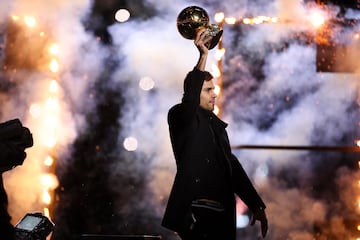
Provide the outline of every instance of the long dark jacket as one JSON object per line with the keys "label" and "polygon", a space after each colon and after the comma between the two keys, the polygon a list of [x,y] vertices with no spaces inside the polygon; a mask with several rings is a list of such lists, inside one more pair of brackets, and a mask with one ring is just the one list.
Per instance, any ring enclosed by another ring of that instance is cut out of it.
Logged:
{"label": "long dark jacket", "polygon": [[185,231],[187,227],[189,207],[193,199],[205,198],[221,202],[225,206],[228,217],[227,223],[235,238],[236,221],[235,214],[235,192],[252,212],[259,208],[265,208],[265,205],[259,196],[237,158],[232,154],[226,130],[227,124],[218,118],[215,114],[200,107],[200,94],[205,76],[205,73],[195,68],[186,76],[184,83],[184,95],[181,103],[174,106],[169,110],[168,117],[170,136],[177,167],[176,174],[163,219],[162,224],[164,227],[177,232]]}

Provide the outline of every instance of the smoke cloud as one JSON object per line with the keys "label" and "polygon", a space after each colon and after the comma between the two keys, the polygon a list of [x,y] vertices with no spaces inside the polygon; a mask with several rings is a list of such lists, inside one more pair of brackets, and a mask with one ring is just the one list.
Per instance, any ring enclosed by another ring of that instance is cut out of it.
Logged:
{"label": "smoke cloud", "polygon": [[[157,14],[149,19],[138,19],[112,25],[107,29],[112,39],[111,47],[104,45],[92,34],[84,30],[83,21],[91,8],[91,1],[26,1],[17,0],[0,2],[0,23],[12,14],[23,15],[31,14],[47,27],[48,33],[59,45],[60,74],[56,76],[60,85],[60,111],[56,135],[62,136],[58,141],[57,164],[62,167],[69,165],[74,161],[69,158],[73,141],[88,129],[86,114],[94,110],[98,99],[94,97],[94,85],[104,72],[109,58],[114,58],[119,63],[101,86],[111,89],[119,89],[125,101],[119,110],[121,117],[117,120],[123,127],[117,139],[109,139],[115,149],[123,149],[123,140],[131,135],[138,140],[138,147],[134,154],[146,160],[147,164],[142,161],[131,166],[141,170],[124,169],[122,164],[112,163],[108,168],[115,170],[109,177],[113,185],[119,172],[123,174],[146,173],[149,177],[148,190],[141,203],[114,204],[119,212],[128,213],[137,208],[142,209],[148,204],[155,207],[154,218],[161,219],[175,172],[175,166],[168,134],[167,111],[172,105],[180,101],[182,96],[182,82],[186,74],[196,64],[198,53],[192,42],[181,37],[176,28],[176,15],[186,6],[200,4],[192,1],[163,1],[147,0],[146,4],[153,7]],[[229,123],[228,131],[232,145],[353,145],[357,137],[358,113],[358,75],[351,73],[320,73],[316,71],[316,45],[313,41],[316,31],[306,19],[315,5],[296,0],[259,1],[205,1],[201,4],[212,16],[218,11],[224,11],[225,15],[239,18],[263,15],[278,17],[280,23],[249,26],[224,26],[223,44],[227,51],[223,61],[224,81],[222,101],[223,119]],[[349,239],[354,234],[347,229],[356,226],[358,172],[342,161],[354,161],[351,154],[303,151],[238,149],[234,150],[266,204],[270,227],[268,239],[311,240],[316,235],[321,239]],[[18,117],[33,130],[36,146],[28,151],[28,157],[23,165],[5,174],[6,187],[10,198],[10,211],[15,221],[31,209],[42,210],[37,202],[42,189],[37,178],[44,170],[40,166],[47,153],[40,143],[46,133],[42,131],[42,123],[28,114],[29,103],[43,101],[45,97],[40,89],[46,89],[50,75],[18,70],[14,77],[18,87],[7,87],[8,91],[0,93],[2,120]],[[147,92],[139,88],[139,82],[144,76],[154,80],[155,88]],[[240,239],[252,239],[260,232],[248,227],[240,232],[245,236]],[[327,13],[333,18],[337,8],[329,7]],[[210,58],[207,67],[210,71],[217,60]],[[352,9],[348,14],[355,19],[360,14]],[[178,239],[169,233],[168,239]]]}

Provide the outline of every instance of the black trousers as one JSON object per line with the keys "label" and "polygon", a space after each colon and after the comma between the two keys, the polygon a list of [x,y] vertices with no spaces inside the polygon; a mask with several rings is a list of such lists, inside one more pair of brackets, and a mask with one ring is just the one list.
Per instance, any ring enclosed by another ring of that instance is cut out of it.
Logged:
{"label": "black trousers", "polygon": [[188,226],[183,230],[178,232],[178,234],[182,240],[236,240],[236,230],[233,221],[233,217],[231,212],[227,212],[219,213],[211,211],[203,210],[205,211],[192,212],[193,215],[191,217],[193,221],[192,221],[190,225],[186,224]]}

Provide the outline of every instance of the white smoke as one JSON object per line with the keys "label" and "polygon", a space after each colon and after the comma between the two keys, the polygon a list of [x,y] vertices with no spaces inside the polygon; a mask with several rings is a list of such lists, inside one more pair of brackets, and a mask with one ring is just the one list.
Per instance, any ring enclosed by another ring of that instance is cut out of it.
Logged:
{"label": "white smoke", "polygon": [[[186,6],[200,4],[194,1],[164,1],[149,0],[145,3],[152,6],[158,11],[158,16],[143,20],[136,20],[115,24],[108,29],[113,41],[113,49],[106,48],[93,36],[85,31],[81,21],[90,12],[91,2],[86,0],[64,1],[17,0],[0,2],[0,22],[11,14],[26,15],[30,13],[50,27],[49,32],[60,45],[62,104],[64,125],[60,130],[64,135],[60,145],[61,154],[65,154],[78,134],[86,129],[85,114],[92,110],[97,100],[92,97],[91,87],[102,72],[105,58],[115,53],[121,63],[110,79],[115,87],[123,84],[122,93],[127,102],[121,107],[122,118],[118,121],[124,126],[120,138],[114,141],[114,148],[122,148],[122,142],[127,137],[132,136],[138,139],[138,152],[150,158],[152,169],[147,169],[153,180],[149,185],[156,199],[144,199],[158,204],[157,212],[160,218],[164,207],[164,200],[168,195],[175,172],[175,165],[168,136],[167,111],[172,105],[180,101],[182,96],[182,82],[186,74],[196,64],[198,53],[192,42],[181,37],[176,28],[176,15]],[[328,144],[338,143],[343,134],[356,127],[352,125],[356,115],[348,109],[357,99],[358,77],[354,75],[320,74],[316,72],[315,58],[316,50],[314,45],[304,45],[291,41],[284,51],[269,52],[265,46],[270,43],[275,45],[304,31],[315,33],[306,20],[309,9],[315,7],[298,0],[258,1],[209,1],[201,7],[208,9],[211,17],[217,10],[238,18],[262,15],[274,16],[291,22],[248,27],[246,36],[240,39],[231,27],[224,26],[224,44],[227,49],[223,70],[235,80],[225,88],[224,118],[229,124],[229,135],[232,144],[295,145]],[[270,228],[269,239],[314,239],[314,224],[326,222],[328,211],[333,214],[326,229],[340,239],[347,235],[343,227],[346,216],[339,211],[333,213],[335,207],[326,199],[312,197],[311,180],[318,174],[313,169],[314,161],[308,151],[235,150],[236,154],[246,169],[267,206]],[[31,209],[41,189],[33,177],[42,172],[39,166],[44,153],[30,149],[24,165],[6,174],[6,186],[11,198],[10,209],[15,221]],[[25,125],[34,126],[34,135],[40,134],[37,123],[26,114],[27,105],[18,109],[18,103],[30,102],[42,99],[43,78],[36,75],[24,73],[24,84],[20,86],[21,97],[1,96],[3,120],[15,117],[23,118]],[[344,207],[354,204],[356,191],[353,183],[357,180],[352,172],[343,169],[338,172],[338,186],[348,186],[341,197]],[[265,60],[262,69],[265,75],[261,83],[250,72],[251,65],[241,53],[244,48],[251,53],[260,55]],[[137,86],[142,77],[149,77],[155,81],[155,90],[143,91]],[[275,117],[267,128],[261,128],[258,123],[264,115]],[[291,185],[281,177],[287,170],[297,184]],[[207,65],[208,70],[216,60],[210,58]],[[28,201],[26,205],[22,201],[26,193]],[[257,87],[255,92],[245,91]],[[351,12],[352,16],[356,16],[358,12]]]}
{"label": "white smoke", "polygon": [[[18,69],[8,73],[8,77],[17,83],[17,88],[11,91],[9,95],[2,94],[2,122],[14,118],[19,118],[25,126],[29,127],[33,134],[34,142],[34,147],[26,150],[27,157],[23,165],[11,171],[4,174],[5,180],[5,186],[9,196],[9,210],[14,224],[26,213],[32,211],[43,211],[41,201],[44,187],[40,178],[41,174],[48,172],[42,165],[48,155],[53,155],[60,165],[63,154],[68,154],[70,145],[82,129],[86,129],[86,122],[82,116],[94,106],[94,100],[90,98],[89,88],[98,75],[101,68],[102,57],[107,55],[106,51],[100,49],[100,43],[84,30],[81,20],[90,10],[91,2],[86,0],[72,1],[20,1],[1,1],[2,20],[6,23],[11,21],[12,16],[30,16],[37,20],[33,32],[44,33],[44,39],[58,44],[61,50],[58,59],[61,69],[58,75],[34,70]],[[49,79],[55,79],[59,83],[57,95],[58,106],[62,113],[54,112],[52,124],[57,124],[53,132],[47,132],[47,120],[30,116],[30,108],[33,104],[38,106],[40,116],[45,112],[47,95],[50,83]],[[54,152],[46,147],[46,139],[52,134],[57,136],[57,142],[56,157]],[[26,46],[26,39],[22,39],[24,48],[17,49],[19,54],[35,46]],[[10,45],[10,39],[6,39]],[[20,21],[19,25],[24,24]]]}
{"label": "white smoke", "polygon": [[[315,53],[315,45],[300,45],[296,42],[292,43],[282,52],[268,54],[264,46],[269,43],[277,44],[304,31],[316,34],[306,17],[313,5],[306,5],[300,1],[275,1],[270,4],[253,4],[236,1],[223,3],[221,7],[237,16],[250,12],[255,15],[267,14],[287,20],[278,24],[253,27],[239,42],[237,48],[255,49],[259,54],[264,54],[265,62],[263,68],[265,75],[264,83],[260,84],[243,76],[236,76],[240,80],[224,91],[234,92],[225,104],[228,111],[224,112],[224,118],[230,123],[229,132],[233,145],[242,144],[287,145],[336,144],[354,121],[354,114],[347,118],[349,108],[357,98],[358,81],[356,75],[320,74],[316,72]],[[180,38],[174,27],[176,15],[166,14],[150,21],[116,25],[111,28],[111,33],[120,48],[119,52],[126,57],[126,66],[118,72],[117,80],[124,76],[134,76],[134,86],[142,76],[149,76],[156,81],[156,98],[138,90],[128,97],[131,101],[127,110],[136,109],[136,115],[132,112],[124,117],[123,122],[131,123],[125,135],[136,135],[140,140],[140,151],[156,153],[154,160],[155,165],[153,186],[156,193],[163,197],[170,188],[175,164],[172,158],[168,140],[166,120],[167,109],[181,99],[181,82],[186,74],[194,65],[198,55],[190,42]],[[236,152],[255,183],[268,206],[267,212],[270,220],[270,239],[312,239],[314,235],[314,225],[326,222],[326,212],[333,208],[326,200],[326,196],[322,199],[312,198],[310,178],[314,180],[313,163],[308,151],[260,151],[244,150]],[[263,130],[254,125],[238,120],[241,115],[262,117],[265,104],[270,108],[283,109],[276,117],[270,128]],[[236,95],[236,86],[245,84],[241,81],[250,81],[249,84],[258,85],[259,90],[241,105]],[[287,186],[286,180],[277,177],[277,172],[286,171],[293,171],[293,176],[300,186]],[[233,52],[230,56],[239,62],[228,60],[246,72],[246,62],[234,53],[237,49],[226,49]],[[345,217],[340,213],[332,215],[331,222],[344,226]],[[332,226],[334,230],[327,230],[330,235],[336,233],[339,237],[346,236],[344,228]],[[234,36],[230,29],[225,29],[224,43],[231,43]],[[316,130],[325,128],[329,129],[316,136]],[[224,70],[231,70],[232,65],[225,65]],[[170,172],[155,167],[166,166]],[[292,107],[287,107],[288,102],[296,101]],[[178,8],[170,13],[179,12],[182,8]],[[298,209],[305,209],[300,215]],[[139,31],[133,32],[136,27]]]}

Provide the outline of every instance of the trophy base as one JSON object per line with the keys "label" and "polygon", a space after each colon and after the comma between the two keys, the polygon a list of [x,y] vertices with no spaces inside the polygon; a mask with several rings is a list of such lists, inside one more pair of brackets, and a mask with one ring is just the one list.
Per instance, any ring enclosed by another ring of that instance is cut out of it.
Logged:
{"label": "trophy base", "polygon": [[223,33],[223,30],[219,30],[216,34],[216,35],[212,37],[212,39],[209,43],[207,47],[209,50],[214,48],[218,43],[219,42],[221,37]]}

